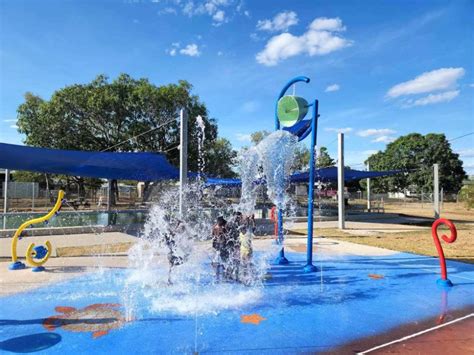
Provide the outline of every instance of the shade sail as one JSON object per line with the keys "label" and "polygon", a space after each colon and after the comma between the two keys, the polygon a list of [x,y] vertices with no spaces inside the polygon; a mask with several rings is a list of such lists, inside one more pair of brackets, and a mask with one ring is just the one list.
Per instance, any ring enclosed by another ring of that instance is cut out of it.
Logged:
{"label": "shade sail", "polygon": [[144,181],[153,181],[179,178],[178,169],[171,165],[163,154],[144,152],[134,153],[78,151],[41,148],[0,143],[0,168],[58,174],[97,178]]}
{"label": "shade sail", "polygon": [[[344,178],[345,182],[349,182],[369,178],[373,178],[393,175],[403,172],[399,170],[387,171],[363,171],[346,168],[344,170]],[[337,182],[337,167],[330,167],[326,168],[315,169],[315,181],[332,182]],[[309,172],[303,172],[290,175],[291,182],[309,182]]]}
{"label": "shade sail", "polygon": [[[393,175],[403,172],[399,170],[389,171],[366,171],[354,170],[347,168],[344,169],[345,175],[345,182],[349,182],[369,178],[373,178]],[[315,181],[330,182],[337,182],[337,167],[331,167],[327,168],[315,169]],[[241,181],[238,179],[222,179],[209,179],[206,181],[207,185],[235,186],[240,185]],[[309,181],[309,172],[303,172],[301,173],[297,173],[290,176],[290,180],[292,183],[305,182]],[[254,183],[261,183],[261,181],[257,181]]]}

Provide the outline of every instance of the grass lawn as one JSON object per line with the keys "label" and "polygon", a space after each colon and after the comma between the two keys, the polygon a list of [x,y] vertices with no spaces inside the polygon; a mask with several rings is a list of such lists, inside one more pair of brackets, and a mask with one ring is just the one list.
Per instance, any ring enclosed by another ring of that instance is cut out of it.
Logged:
{"label": "grass lawn", "polygon": [[[334,228],[314,228],[314,235],[366,245],[384,248],[396,251],[413,253],[430,256],[438,256],[437,251],[432,238],[430,228],[403,232],[392,232],[362,231],[358,235],[357,230],[344,231]],[[441,241],[446,258],[450,259],[474,264],[474,210],[470,209],[463,203],[445,203],[441,211],[441,217],[452,220],[455,224],[458,232],[456,242],[449,244]],[[399,203],[387,203],[385,206],[385,212],[396,213],[416,217],[433,217],[433,210],[431,204],[409,203],[405,204]],[[444,233],[449,233],[449,230],[442,225],[438,230],[439,237]],[[306,235],[306,229],[292,229],[293,232]]]}

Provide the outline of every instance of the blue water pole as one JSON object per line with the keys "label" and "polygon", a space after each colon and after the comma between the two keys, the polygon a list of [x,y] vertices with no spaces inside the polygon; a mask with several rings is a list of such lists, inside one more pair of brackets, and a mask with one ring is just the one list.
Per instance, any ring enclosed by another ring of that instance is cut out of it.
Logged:
{"label": "blue water pole", "polygon": [[[281,265],[285,265],[289,263],[288,259],[285,257],[283,243],[283,238],[284,234],[283,227],[283,212],[280,208],[278,211],[278,224],[277,222],[278,230],[278,243],[281,247],[279,254],[274,263]],[[278,102],[285,94],[288,89],[293,85],[298,82],[302,82],[309,83],[310,79],[304,76],[299,76],[290,80],[282,89],[280,93],[276,102],[275,109],[275,130],[280,130],[280,125],[277,112],[278,112]]]}
{"label": "blue water pole", "polygon": [[304,268],[304,272],[314,272],[318,269],[313,265],[312,261],[313,247],[313,218],[314,208],[313,204],[314,196],[314,182],[315,158],[316,154],[315,152],[317,133],[318,107],[318,100],[315,100],[313,106],[313,111],[311,135],[311,148],[310,152],[309,173],[308,196],[308,222],[307,253],[307,262]]}

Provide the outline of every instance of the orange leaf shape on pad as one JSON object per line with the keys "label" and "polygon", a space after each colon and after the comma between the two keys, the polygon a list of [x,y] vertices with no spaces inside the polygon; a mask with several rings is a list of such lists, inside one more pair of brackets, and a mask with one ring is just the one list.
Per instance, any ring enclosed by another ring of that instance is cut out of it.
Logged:
{"label": "orange leaf shape on pad", "polygon": [[55,311],[61,313],[70,313],[76,310],[77,309],[73,307],[61,306],[57,306],[56,308],[55,306]]}
{"label": "orange leaf shape on pad", "polygon": [[378,274],[369,274],[369,276],[368,274],[369,278],[374,279],[383,279],[384,277],[384,275]]}
{"label": "orange leaf shape on pad", "polygon": [[266,320],[267,319],[263,317],[258,314],[252,314],[248,315],[242,315],[241,318],[241,322],[250,324],[259,325],[260,322],[264,320]]}

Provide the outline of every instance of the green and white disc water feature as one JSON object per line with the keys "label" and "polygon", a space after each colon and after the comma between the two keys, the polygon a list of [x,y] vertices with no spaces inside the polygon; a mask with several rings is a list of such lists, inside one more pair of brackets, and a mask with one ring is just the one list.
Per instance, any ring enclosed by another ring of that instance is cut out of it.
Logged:
{"label": "green and white disc water feature", "polygon": [[[317,139],[318,101],[316,99],[309,103],[304,98],[293,95],[286,95],[287,90],[292,86],[299,82],[310,83],[310,78],[303,76],[292,78],[282,89],[276,103],[275,114],[275,130],[283,129],[297,136],[299,141],[303,140],[311,133],[310,159],[309,166],[308,208],[308,216],[307,261],[303,271],[308,272],[314,272],[318,269],[313,265],[312,255],[313,249],[313,209],[314,192],[315,148]],[[278,242],[281,247],[279,254],[275,262],[280,265],[284,265],[289,263],[284,253],[283,240],[283,210],[278,210]],[[311,107],[311,118],[305,119],[308,113]]]}
{"label": "green and white disc water feature", "polygon": [[296,96],[291,95],[287,95],[279,99],[277,105],[277,114],[281,127],[290,127],[297,123],[305,117],[308,111],[308,102],[304,98]]}

